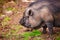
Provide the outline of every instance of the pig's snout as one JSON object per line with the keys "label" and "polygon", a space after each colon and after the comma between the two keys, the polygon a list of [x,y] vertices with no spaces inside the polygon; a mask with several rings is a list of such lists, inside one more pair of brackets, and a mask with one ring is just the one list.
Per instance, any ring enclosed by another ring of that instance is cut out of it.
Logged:
{"label": "pig's snout", "polygon": [[32,27],[31,26],[30,24],[23,19],[21,19],[19,23],[24,26],[28,28]]}
{"label": "pig's snout", "polygon": [[23,19],[22,19],[18,22],[22,25],[26,24],[25,23]]}

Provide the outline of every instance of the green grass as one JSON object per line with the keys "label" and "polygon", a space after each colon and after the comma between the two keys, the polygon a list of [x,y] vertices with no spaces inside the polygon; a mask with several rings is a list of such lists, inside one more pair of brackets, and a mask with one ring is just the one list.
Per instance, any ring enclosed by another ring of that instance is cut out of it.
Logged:
{"label": "green grass", "polygon": [[13,8],[11,7],[6,8],[7,11],[13,10]]}
{"label": "green grass", "polygon": [[57,37],[56,40],[60,40],[60,37]]}
{"label": "green grass", "polygon": [[[17,34],[18,31],[20,27],[19,25],[12,26],[13,28],[15,27],[16,28],[16,30],[13,30],[13,29],[9,29],[9,32],[8,32],[4,34],[4,31],[2,35],[8,39],[9,38],[9,39],[12,39],[14,37],[17,40],[21,39],[21,40],[28,40],[32,38],[33,40],[41,40],[40,36],[43,34],[39,30],[33,30],[32,32],[25,32],[21,34]],[[19,27],[19,28],[16,27]],[[17,31],[16,31],[17,30]],[[32,38],[33,37],[33,38]]]}
{"label": "green grass", "polygon": [[11,19],[10,17],[6,16],[2,21],[2,26],[8,25],[8,21],[12,20]]}
{"label": "green grass", "polygon": [[40,36],[42,33],[38,30],[33,30],[30,35],[33,36]]}
{"label": "green grass", "polygon": [[16,12],[19,11],[15,8],[11,7],[7,7],[6,10],[8,11],[12,11]]}
{"label": "green grass", "polygon": [[38,30],[34,30],[31,32],[26,32],[22,34],[24,37],[35,36],[40,36],[42,33]]}
{"label": "green grass", "polygon": [[24,36],[24,40],[28,40],[30,36],[31,37],[41,36],[42,33],[38,30],[34,30],[31,32],[26,32],[21,35]]}
{"label": "green grass", "polygon": [[11,18],[7,16],[4,18],[4,21],[8,21],[12,19]]}

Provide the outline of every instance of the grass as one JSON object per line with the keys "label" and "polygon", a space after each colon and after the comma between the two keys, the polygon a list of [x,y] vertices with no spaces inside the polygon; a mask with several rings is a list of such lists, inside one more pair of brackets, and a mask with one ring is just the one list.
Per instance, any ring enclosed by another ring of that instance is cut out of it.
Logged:
{"label": "grass", "polygon": [[60,40],[60,37],[57,37],[56,40]]}
{"label": "grass", "polygon": [[[8,33],[2,36],[6,37],[5,38],[10,40],[11,39],[12,40],[14,37],[14,40],[27,40],[31,39],[36,40],[41,40],[41,37],[40,37],[42,33],[38,30],[34,30],[31,32],[25,32],[21,34],[17,34],[16,32],[16,35],[14,30],[12,35],[11,32],[9,35]],[[12,30],[8,31],[10,32],[11,31],[12,33]],[[15,34],[15,35],[14,36],[14,34]]]}
{"label": "grass", "polygon": [[38,30],[34,30],[31,32],[26,32],[21,35],[24,37],[24,40],[27,40],[31,37],[41,36],[42,33]]}
{"label": "grass", "polygon": [[8,25],[8,21],[12,20],[11,19],[11,18],[7,16],[2,20],[1,24],[2,22],[2,26]]}
{"label": "grass", "polygon": [[11,30],[10,31],[11,33],[16,35],[17,33],[22,27],[21,25],[11,25]]}
{"label": "grass", "polygon": [[7,7],[6,10],[8,11],[12,11],[16,12],[19,11],[15,8],[11,7]]}
{"label": "grass", "polygon": [[13,10],[13,8],[11,7],[6,8],[7,11]]}
{"label": "grass", "polygon": [[38,30],[34,30],[31,32],[26,32],[22,34],[24,37],[35,36],[40,36],[42,33]]}
{"label": "grass", "polygon": [[[7,27],[11,27],[8,29],[3,29],[6,30],[7,32],[2,32],[2,34],[8,37],[10,35],[19,35],[17,34],[18,32],[22,27],[19,25],[12,25]],[[7,31],[7,30],[8,30],[9,31]]]}
{"label": "grass", "polygon": [[[7,36],[10,35],[10,34],[13,35],[13,34],[16,35],[19,30],[23,27],[21,25],[9,25],[9,23],[8,23],[11,20],[11,18],[7,16],[2,20],[1,24],[3,25],[1,26],[2,30],[1,31],[2,31],[2,35],[5,35]],[[2,30],[3,30],[3,31]]]}

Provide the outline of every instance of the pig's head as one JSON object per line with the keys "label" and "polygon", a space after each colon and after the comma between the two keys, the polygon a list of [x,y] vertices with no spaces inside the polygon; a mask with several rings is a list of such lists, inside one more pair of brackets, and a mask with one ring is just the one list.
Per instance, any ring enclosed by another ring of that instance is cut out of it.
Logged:
{"label": "pig's head", "polygon": [[36,28],[41,25],[42,21],[41,16],[40,18],[39,12],[33,9],[29,8],[28,8],[24,11],[23,16],[20,21],[20,24],[28,28],[35,28],[36,26]]}

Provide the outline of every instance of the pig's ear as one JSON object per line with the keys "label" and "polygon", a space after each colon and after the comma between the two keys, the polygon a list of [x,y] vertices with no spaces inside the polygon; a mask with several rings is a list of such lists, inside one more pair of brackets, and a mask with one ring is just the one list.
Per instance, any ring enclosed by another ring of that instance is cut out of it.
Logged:
{"label": "pig's ear", "polygon": [[28,14],[29,16],[33,16],[33,11],[31,10],[29,10]]}

